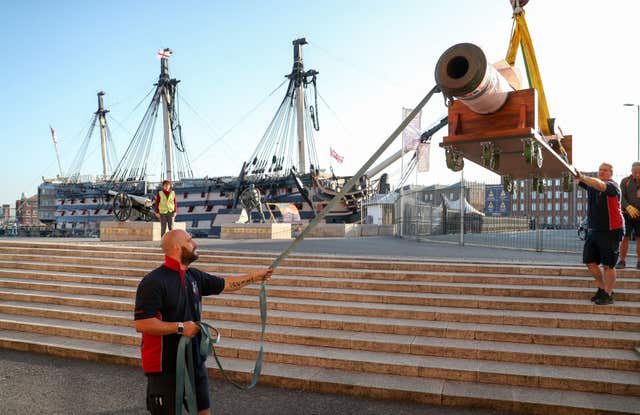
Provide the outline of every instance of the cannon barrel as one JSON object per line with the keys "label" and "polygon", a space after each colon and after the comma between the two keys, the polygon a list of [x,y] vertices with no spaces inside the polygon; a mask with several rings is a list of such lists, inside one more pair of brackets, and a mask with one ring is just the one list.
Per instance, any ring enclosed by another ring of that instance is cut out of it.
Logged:
{"label": "cannon barrel", "polygon": [[[131,200],[138,205],[141,205],[145,207],[150,207],[153,205],[153,201],[150,199],[146,197],[129,194],[124,194]],[[111,196],[115,197],[115,196],[121,193],[113,190],[109,190],[107,193]]]}
{"label": "cannon barrel", "polygon": [[435,75],[436,83],[444,94],[457,99],[461,101],[473,111],[480,114],[489,114],[498,111],[504,104],[508,97],[508,93],[513,90],[507,81],[493,66],[489,64],[485,55],[481,48],[471,43],[460,43],[449,48],[443,53],[436,64]]}

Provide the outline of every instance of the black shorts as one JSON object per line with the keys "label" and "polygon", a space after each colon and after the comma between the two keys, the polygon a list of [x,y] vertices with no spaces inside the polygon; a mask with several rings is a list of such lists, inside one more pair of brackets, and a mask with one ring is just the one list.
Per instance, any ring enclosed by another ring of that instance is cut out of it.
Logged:
{"label": "black shorts", "polygon": [[[175,374],[148,373],[147,398],[147,408],[152,415],[175,415],[175,400],[176,378]],[[207,369],[203,363],[201,366],[195,369],[195,388],[198,411],[210,408],[209,387],[208,382]],[[186,402],[187,401],[183,401],[183,406]]]}
{"label": "black shorts", "polygon": [[584,246],[583,253],[583,264],[593,263],[602,264],[613,268],[617,263],[619,255],[619,249],[623,234],[623,229],[609,231],[597,231],[589,230]]}
{"label": "black shorts", "polygon": [[634,240],[640,236],[640,219],[633,219],[623,210],[623,215],[625,223],[625,236],[629,237]]}

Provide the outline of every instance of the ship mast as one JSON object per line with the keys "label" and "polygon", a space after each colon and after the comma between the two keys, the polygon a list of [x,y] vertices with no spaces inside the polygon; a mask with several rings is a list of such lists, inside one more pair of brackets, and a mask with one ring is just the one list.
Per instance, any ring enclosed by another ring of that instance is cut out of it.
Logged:
{"label": "ship mast", "polygon": [[98,109],[95,114],[98,116],[100,128],[101,146],[101,151],[103,167],[103,177],[107,177],[108,173],[107,162],[107,149],[106,126],[106,119],[105,114],[110,111],[104,109],[103,102],[104,91],[100,91],[97,93],[98,99]]}
{"label": "ship mast", "polygon": [[306,171],[305,142],[304,110],[305,104],[304,83],[306,76],[304,69],[302,54],[302,46],[307,44],[306,38],[301,38],[293,41],[293,56],[294,60],[292,74],[295,84],[295,97],[297,121],[298,151],[298,171],[303,175]]}
{"label": "ship mast", "polygon": [[170,79],[168,65],[168,59],[172,52],[171,48],[165,48],[161,56],[161,71],[158,84],[161,86],[161,94],[163,105],[164,144],[165,154],[165,165],[166,169],[165,176],[165,180],[173,180],[172,133],[171,109],[174,104],[173,101],[175,86],[179,81],[174,79]]}

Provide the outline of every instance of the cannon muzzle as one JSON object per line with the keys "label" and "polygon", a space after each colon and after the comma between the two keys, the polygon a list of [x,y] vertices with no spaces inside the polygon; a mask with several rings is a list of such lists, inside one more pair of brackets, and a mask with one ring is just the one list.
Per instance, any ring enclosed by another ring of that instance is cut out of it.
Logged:
{"label": "cannon muzzle", "polygon": [[489,114],[498,111],[506,101],[509,93],[513,89],[507,81],[493,66],[489,64],[485,55],[481,48],[471,43],[460,43],[449,48],[443,53],[436,64],[435,75],[436,83],[444,94],[462,101],[473,111],[480,114]]}

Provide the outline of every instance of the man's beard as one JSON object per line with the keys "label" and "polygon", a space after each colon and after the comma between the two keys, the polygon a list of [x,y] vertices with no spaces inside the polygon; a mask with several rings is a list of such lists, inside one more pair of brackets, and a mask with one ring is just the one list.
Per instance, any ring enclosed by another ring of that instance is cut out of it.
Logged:
{"label": "man's beard", "polygon": [[188,266],[190,264],[195,261],[199,258],[199,255],[196,248],[191,251],[188,251],[185,247],[181,247],[181,261],[182,265]]}

